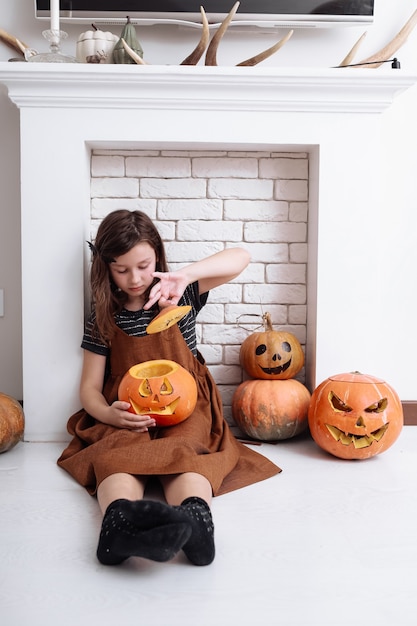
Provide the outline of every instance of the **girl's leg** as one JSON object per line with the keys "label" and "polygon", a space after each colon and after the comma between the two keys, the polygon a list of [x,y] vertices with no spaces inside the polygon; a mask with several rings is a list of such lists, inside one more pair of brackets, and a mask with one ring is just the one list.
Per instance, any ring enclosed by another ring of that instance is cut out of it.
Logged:
{"label": "girl's leg", "polygon": [[184,499],[193,496],[200,497],[210,505],[212,497],[212,488],[210,482],[203,476],[199,474],[191,472],[186,473],[177,475],[161,476],[160,481],[163,487],[165,497],[168,503],[174,505],[178,505],[182,503]]}
{"label": "girl's leg", "polygon": [[117,473],[109,476],[100,483],[97,492],[97,497],[103,515],[110,504],[116,500],[123,498],[129,500],[142,500],[146,484],[146,480],[142,477],[138,477],[123,473]]}
{"label": "girl's leg", "polygon": [[108,477],[99,485],[97,493],[100,506],[104,514],[97,552],[97,557],[101,563],[109,565],[119,564],[131,556],[138,556],[162,562],[173,558],[189,539],[192,532],[190,521],[184,513],[165,503],[143,499],[146,480],[122,473],[118,473]]}
{"label": "girl's leg", "polygon": [[210,483],[204,476],[189,472],[180,475],[160,477],[167,502],[173,505],[176,510],[184,512],[191,523],[192,533],[190,539],[183,545],[183,550],[189,560],[196,565],[209,565],[213,560],[215,555],[214,534],[214,528],[210,508],[212,496],[212,488]]}

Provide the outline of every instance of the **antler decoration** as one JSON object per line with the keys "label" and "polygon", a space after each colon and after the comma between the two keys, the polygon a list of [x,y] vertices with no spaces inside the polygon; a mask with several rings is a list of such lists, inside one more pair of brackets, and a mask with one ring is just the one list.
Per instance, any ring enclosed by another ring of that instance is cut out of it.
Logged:
{"label": "antler decoration", "polygon": [[267,58],[271,56],[276,52],[290,39],[294,32],[293,30],[290,30],[284,38],[278,42],[273,46],[255,56],[248,59],[238,64],[238,66],[253,66],[261,62]]}
{"label": "antler decoration", "polygon": [[183,61],[182,61],[181,65],[196,65],[199,61],[203,55],[209,43],[210,36],[209,31],[209,26],[206,14],[204,9],[201,5],[200,10],[202,18],[202,34],[199,42],[197,46],[193,52]]}
{"label": "antler decoration", "polygon": [[0,41],[2,41],[11,48],[23,55],[27,46],[15,37],[4,30],[0,28]]}
{"label": "antler decoration", "polygon": [[[377,68],[392,57],[399,48],[404,45],[413,29],[417,24],[417,10],[416,10],[395,37],[383,48],[378,52],[363,60],[359,63],[355,64],[355,67]],[[338,67],[345,67],[351,64],[353,58],[366,33],[365,32]]]}
{"label": "antler decoration", "polygon": [[[222,39],[239,7],[240,2],[236,2],[210,41],[209,26],[206,14],[204,9],[201,5],[200,10],[202,18],[202,34],[199,42],[194,50],[180,65],[197,65],[206,50],[205,63],[206,66],[217,66],[217,50]],[[294,31],[290,30],[286,36],[274,45],[266,50],[238,64],[238,66],[253,66],[263,61],[271,56],[281,48],[291,37]],[[126,42],[122,39],[122,43],[125,49],[132,59],[138,64],[143,65],[147,64],[140,56],[131,49]]]}
{"label": "antler decoration", "polygon": [[339,67],[344,67],[349,66],[352,62],[356,53],[367,34],[367,32],[364,32],[359,39],[352,48],[340,64]]}
{"label": "antler decoration", "polygon": [[219,44],[225,33],[234,16],[238,9],[240,2],[236,2],[229,13],[224,20],[214,35],[210,43],[206,53],[205,64],[207,66],[217,66],[217,51]]}

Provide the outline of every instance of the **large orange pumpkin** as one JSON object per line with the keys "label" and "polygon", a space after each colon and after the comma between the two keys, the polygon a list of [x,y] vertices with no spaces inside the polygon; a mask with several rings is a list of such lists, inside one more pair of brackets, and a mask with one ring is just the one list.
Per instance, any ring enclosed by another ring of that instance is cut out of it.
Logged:
{"label": "large orange pumpkin", "polygon": [[264,330],[260,332],[255,332],[248,336],[243,342],[240,349],[240,364],[250,377],[257,379],[272,380],[281,380],[293,378],[302,368],[304,364],[304,353],[298,340],[292,333],[273,329],[270,314],[266,312],[263,316]]}
{"label": "large orange pumpkin", "polygon": [[134,365],[126,373],[120,383],[118,390],[118,396],[120,400],[126,401],[131,404],[131,412],[140,415],[149,415],[155,418],[157,426],[171,426],[183,421],[189,417],[194,410],[197,400],[197,390],[196,383],[192,375],[175,361],[161,359],[148,361]]}
{"label": "large orange pumpkin", "polygon": [[6,452],[15,446],[20,441],[23,439],[25,421],[22,407],[19,402],[10,396],[0,392],[0,453]]}
{"label": "large orange pumpkin", "polygon": [[354,372],[331,376],[320,384],[313,392],[309,409],[308,420],[311,434],[316,443],[324,450],[337,457],[344,459],[365,459],[376,455],[388,449],[398,438],[403,426],[403,412],[400,400],[394,389],[385,381],[369,375]]}
{"label": "large orange pumpkin", "polygon": [[274,441],[292,438],[307,429],[308,423],[307,418],[310,399],[310,394],[307,388],[295,379],[281,380],[261,380],[248,380],[240,384],[233,395],[232,404],[232,413],[234,420],[241,430],[251,438],[263,441]]}

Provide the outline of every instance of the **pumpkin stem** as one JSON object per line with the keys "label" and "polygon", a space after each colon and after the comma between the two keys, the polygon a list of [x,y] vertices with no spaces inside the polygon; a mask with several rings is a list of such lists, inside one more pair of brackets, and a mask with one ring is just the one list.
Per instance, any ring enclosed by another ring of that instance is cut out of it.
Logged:
{"label": "pumpkin stem", "polygon": [[272,331],[273,329],[271,318],[271,316],[269,312],[267,312],[262,315],[263,323],[264,321],[264,326],[266,331]]}

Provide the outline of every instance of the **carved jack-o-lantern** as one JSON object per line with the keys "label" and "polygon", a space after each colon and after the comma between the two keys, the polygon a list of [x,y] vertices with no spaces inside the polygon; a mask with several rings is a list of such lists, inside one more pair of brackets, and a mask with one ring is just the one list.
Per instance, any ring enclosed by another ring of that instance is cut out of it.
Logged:
{"label": "carved jack-o-lantern", "polygon": [[292,379],[302,368],[304,364],[304,354],[298,339],[290,332],[273,330],[270,314],[266,312],[263,316],[264,330],[260,332],[254,332],[245,339],[240,348],[240,364],[250,377],[257,379],[274,380]]}
{"label": "carved jack-o-lantern", "polygon": [[393,388],[384,381],[375,377],[355,372],[331,376],[319,385],[313,392],[309,408],[308,419],[311,434],[316,443],[324,450],[337,457],[345,459],[365,459],[376,455],[388,449],[399,436],[403,425],[403,412],[400,400]]}
{"label": "carved jack-o-lantern", "polygon": [[192,375],[180,365],[173,361],[160,359],[144,362],[132,366],[126,373],[120,383],[118,390],[118,398],[131,404],[131,412],[141,415],[149,415],[155,418],[157,426],[171,426],[183,421],[190,416],[195,407],[197,399],[197,390],[196,383]]}

